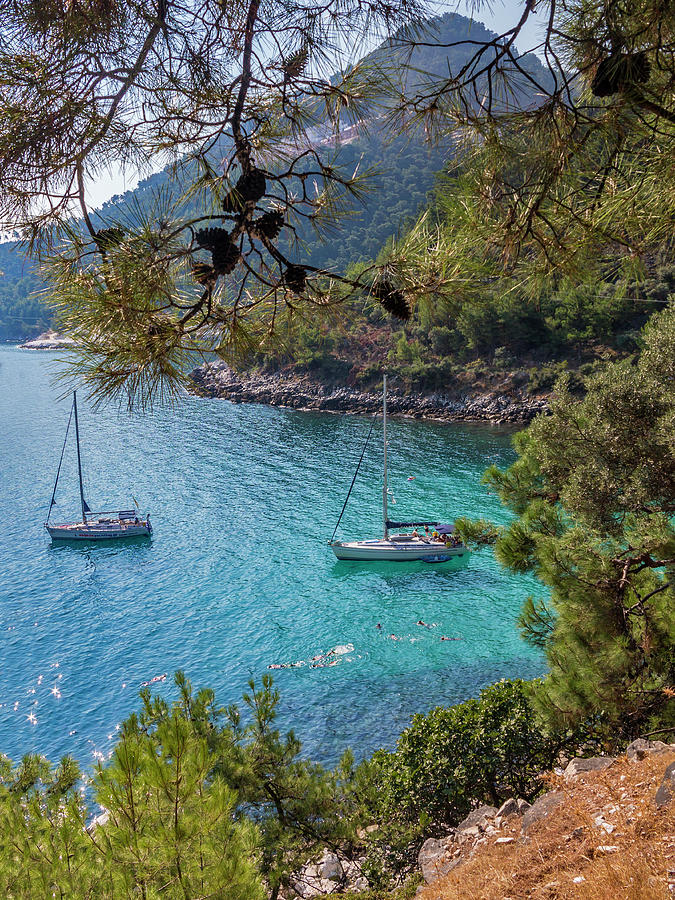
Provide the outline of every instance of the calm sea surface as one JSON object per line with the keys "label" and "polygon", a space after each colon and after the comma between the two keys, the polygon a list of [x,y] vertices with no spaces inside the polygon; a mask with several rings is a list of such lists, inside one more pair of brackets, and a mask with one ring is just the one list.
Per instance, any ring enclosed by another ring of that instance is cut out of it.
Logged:
{"label": "calm sea surface", "polygon": [[[349,745],[360,758],[381,746],[391,746],[413,713],[475,695],[481,686],[505,676],[533,676],[543,671],[543,660],[520,640],[514,621],[523,598],[537,588],[530,579],[503,575],[489,551],[474,555],[468,567],[455,572],[442,565],[337,563],[327,546],[371,422],[367,419],[305,413],[187,397],[175,406],[135,416],[110,408],[92,411],[82,397],[80,413],[86,496],[92,509],[129,507],[132,496],[153,516],[154,540],[130,545],[52,546],[43,527],[71,403],[52,382],[58,366],[56,354],[0,348],[0,511],[0,750],[15,759],[32,750],[54,759],[69,751],[86,765],[110,752],[118,723],[137,706],[140,683],[168,673],[155,687],[163,696],[173,696],[172,673],[182,667],[197,686],[211,685],[222,703],[237,701],[249,678],[259,679],[270,664],[306,662],[274,673],[282,698],[280,725],[294,728],[312,757],[331,763]],[[504,521],[504,511],[480,484],[480,474],[492,461],[504,466],[514,459],[508,436],[488,429],[393,421],[390,430],[391,486],[395,497],[394,516],[452,517],[463,513]],[[377,427],[339,533],[346,538],[378,536],[381,526],[381,444]],[[57,519],[78,515],[75,446],[69,440],[55,509]],[[343,651],[335,665],[311,668],[310,659],[337,646]]]}

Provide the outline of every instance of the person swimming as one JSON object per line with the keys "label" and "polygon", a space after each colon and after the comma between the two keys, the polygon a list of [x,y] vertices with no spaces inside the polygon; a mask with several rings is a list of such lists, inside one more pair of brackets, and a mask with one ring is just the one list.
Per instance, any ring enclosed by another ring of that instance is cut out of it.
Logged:
{"label": "person swimming", "polygon": [[164,682],[167,677],[167,673],[161,674],[163,675],[158,675],[147,681],[141,683],[141,687],[146,687],[158,682]]}

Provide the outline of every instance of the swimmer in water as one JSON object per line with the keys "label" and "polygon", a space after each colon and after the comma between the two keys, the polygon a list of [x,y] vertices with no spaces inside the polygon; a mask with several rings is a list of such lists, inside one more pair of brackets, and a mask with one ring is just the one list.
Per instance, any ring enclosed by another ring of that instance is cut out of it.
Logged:
{"label": "swimmer in water", "polygon": [[382,630],[382,626],[381,623],[377,623],[376,628],[376,629],[381,630]]}
{"label": "swimmer in water", "polygon": [[141,686],[144,687],[150,686],[152,684],[165,681],[167,677],[167,673],[156,676],[149,680],[141,683]]}
{"label": "swimmer in water", "polygon": [[269,669],[283,669],[295,667],[300,667],[304,665],[304,661],[299,661],[299,662],[279,664],[271,664],[266,667]]}
{"label": "swimmer in water", "polygon": [[441,636],[440,640],[443,641],[459,641],[463,639],[464,638],[458,637],[451,637]]}

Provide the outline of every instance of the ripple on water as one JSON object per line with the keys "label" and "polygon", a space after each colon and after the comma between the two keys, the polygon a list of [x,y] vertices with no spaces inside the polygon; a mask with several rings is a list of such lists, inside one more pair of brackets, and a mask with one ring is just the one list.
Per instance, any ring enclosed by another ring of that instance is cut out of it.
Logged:
{"label": "ripple on water", "polygon": [[[42,528],[69,409],[50,381],[54,356],[0,349],[0,415],[4,430],[0,498],[7,517],[0,553],[1,589],[0,750],[15,758],[33,749],[54,758],[71,751],[86,765],[110,752],[119,722],[138,705],[139,685],[168,671],[168,679],[151,687],[170,697],[172,672],[181,667],[195,683],[212,685],[223,704],[238,700],[250,676],[259,679],[269,665],[303,662],[301,666],[272,670],[282,695],[280,725],[294,727],[311,755],[330,762],[349,744],[359,758],[381,745],[391,746],[414,712],[461,700],[497,678],[540,674],[543,660],[520,641],[514,621],[523,598],[536,589],[530,579],[504,575],[488,552],[474,557],[468,567],[455,571],[419,563],[396,566],[337,563],[327,545],[370,425],[369,419],[303,413],[187,397],[174,407],[142,416],[80,406],[87,499],[96,505],[126,503],[133,494],[152,514],[155,533],[152,542],[104,546],[52,546]],[[503,509],[480,485],[480,475],[489,463],[507,464],[513,457],[508,436],[490,429],[392,421],[389,438],[395,516],[475,515],[505,520]],[[380,533],[381,453],[375,435],[341,526],[341,534],[355,537]],[[66,455],[56,517],[77,513],[76,469],[73,453]],[[321,667],[311,667],[311,658],[347,643],[355,648]]]}

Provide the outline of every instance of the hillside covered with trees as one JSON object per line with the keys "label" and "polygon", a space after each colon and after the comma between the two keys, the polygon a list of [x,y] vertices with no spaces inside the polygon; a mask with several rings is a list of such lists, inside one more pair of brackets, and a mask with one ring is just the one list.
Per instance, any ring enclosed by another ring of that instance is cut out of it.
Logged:
{"label": "hillside covered with trees", "polygon": [[[452,135],[430,143],[421,129],[393,134],[387,126],[387,111],[392,103],[376,100],[355,124],[347,124],[334,135],[328,127],[315,128],[311,139],[323,146],[332,166],[348,172],[371,173],[364,184],[363,200],[351,200],[342,216],[325,236],[319,236],[307,225],[299,228],[299,260],[332,272],[343,272],[351,265],[373,260],[391,238],[403,235],[426,206],[439,172],[455,154],[456,138]],[[364,57],[362,64],[367,67],[386,67],[387,75],[397,83],[421,84],[424,78],[442,78],[450,66],[461,66],[469,57],[465,47],[445,47],[463,40],[470,33],[475,40],[495,36],[483,26],[460,15],[448,14],[431,21],[430,44],[409,51],[398,42],[385,42],[382,47]],[[38,273],[38,263],[32,262],[16,241],[0,243],[0,340],[23,340],[55,323],[55,311],[50,307],[48,286]],[[195,171],[194,167],[181,171],[168,167],[141,180],[135,189],[114,197],[91,216],[97,228],[132,227],[142,218],[151,218],[180,200]],[[204,209],[200,196],[181,199],[183,215],[196,218]],[[219,167],[229,141],[210,154],[213,166]],[[533,69],[542,68],[534,56],[528,63]],[[44,291],[40,300],[30,295]]]}
{"label": "hillside covered with trees", "polygon": [[[467,372],[504,372],[553,387],[550,409],[515,437],[516,460],[508,469],[489,468],[484,480],[511,513],[508,525],[460,519],[456,531],[473,550],[491,546],[502,567],[537,579],[518,619],[523,638],[544,653],[549,671],[535,682],[499,681],[463,703],[414,716],[395,746],[356,763],[349,751],[331,771],[304,757],[295,734],[281,735],[274,724],[279,697],[269,676],[248,688],[241,707],[221,708],[209,688],[196,691],[179,671],[172,703],[143,691],[138,711],[123,724],[110,760],[97,766],[87,783],[69,756],[53,767],[37,754],[0,762],[0,882],[7,896],[276,898],[307,894],[295,875],[325,848],[358,865],[371,899],[412,897],[416,856],[426,839],[445,837],[481,804],[534,799],[546,789],[541,773],[574,757],[621,752],[629,739],[675,737],[675,275],[669,254],[675,198],[675,12],[658,0],[521,4],[519,22],[501,36],[471,31],[458,64],[398,99],[399,121],[468,135],[461,165],[440,182],[429,209],[396,239],[340,276],[291,255],[293,222],[339,221],[340,201],[360,189],[357,178],[336,171],[313,147],[300,154],[325,185],[313,194],[294,146],[274,176],[258,167],[259,147],[307,133],[307,93],[336,121],[346,105],[357,120],[373,99],[358,67],[334,83],[304,70],[310,54],[329,46],[336,15],[347,32],[373,25],[358,3],[328,3],[318,24],[301,4],[271,2],[285,29],[276,31],[256,0],[230,14],[198,4],[185,28],[186,7],[167,0],[157,8],[113,2],[69,11],[12,6],[12,25],[23,39],[4,61],[15,79],[0,96],[0,152],[5,157],[3,214],[22,212],[35,237],[60,226],[68,240],[51,272],[61,314],[82,339],[74,371],[97,398],[150,402],[180,384],[195,347],[271,365],[305,366],[327,377],[372,380],[388,361],[412,383],[439,386]],[[99,228],[85,215],[86,230],[68,234],[65,211],[83,195],[82,180],[106,154],[140,152],[141,140],[176,149],[189,134],[204,169],[187,200],[210,191],[215,218],[145,216],[140,224]],[[585,858],[612,865],[611,825],[599,814],[558,839],[563,853],[585,834],[595,835]],[[410,6],[374,2],[370,11],[400,42],[419,42]],[[524,24],[535,12],[544,20],[540,74],[524,64],[516,45]],[[661,807],[650,799],[650,811],[671,841],[675,778],[672,762],[664,775]],[[226,175],[209,169],[206,148],[229,127],[234,139]],[[585,877],[561,885],[542,867],[538,895],[583,896]],[[647,845],[666,879],[664,842],[650,848],[647,819],[634,814],[625,822]],[[36,221],[32,202],[41,187],[62,190],[48,222]],[[640,883],[623,870],[625,897],[662,896],[665,883]],[[537,91],[536,105],[511,104],[498,84]],[[279,54],[263,68],[253,50],[268,46],[273,35]],[[220,48],[217,71],[202,68],[203,46]],[[105,61],[101,81],[81,82],[82,70]],[[63,51],[53,72],[46,64],[45,50]],[[65,102],[57,89],[66,77],[74,92]],[[89,796],[106,810],[93,824]],[[107,110],[103,124],[85,99]],[[39,60],[45,80],[33,78]]]}

